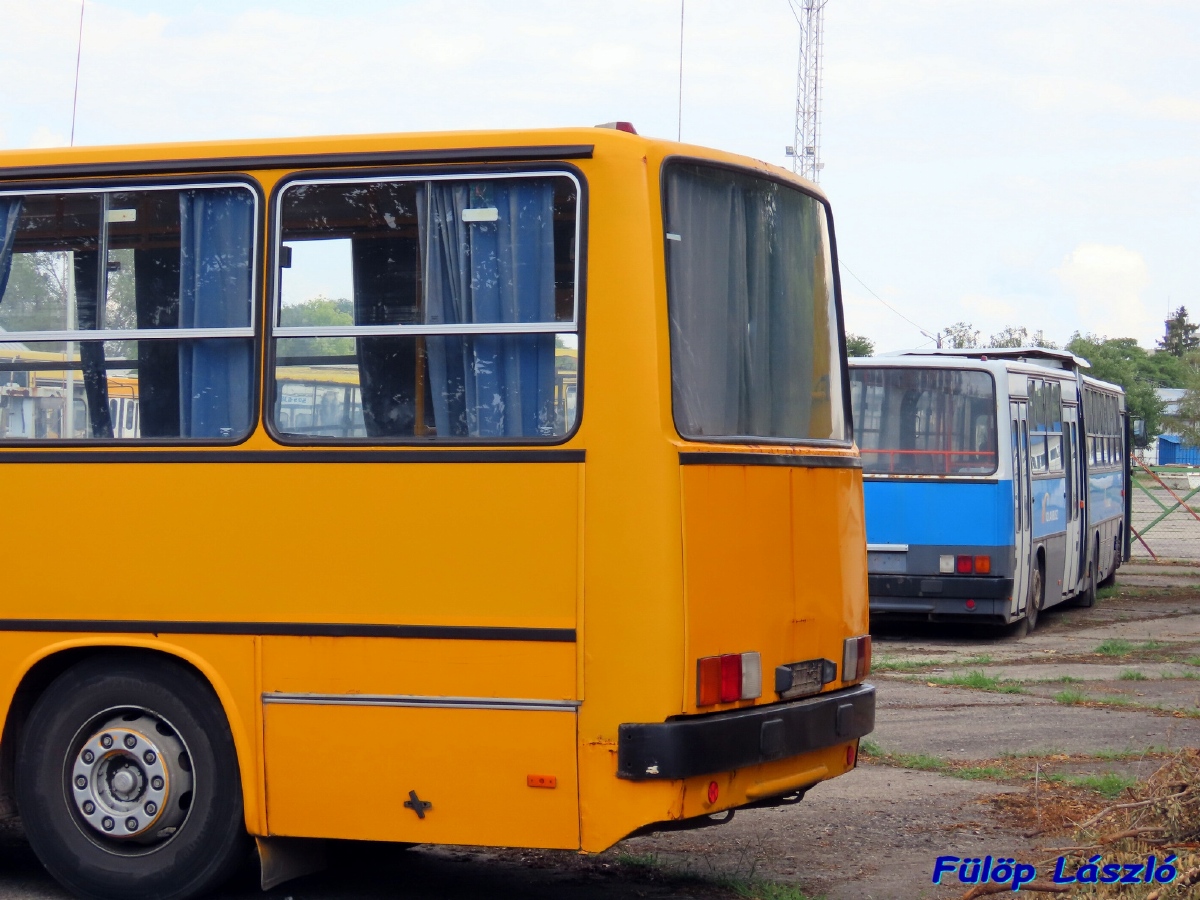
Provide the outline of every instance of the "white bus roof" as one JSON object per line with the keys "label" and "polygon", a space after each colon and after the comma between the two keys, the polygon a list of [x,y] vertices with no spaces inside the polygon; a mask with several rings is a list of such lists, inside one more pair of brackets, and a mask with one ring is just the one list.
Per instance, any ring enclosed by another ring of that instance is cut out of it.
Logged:
{"label": "white bus roof", "polygon": [[985,360],[1028,360],[1043,365],[1071,370],[1090,368],[1090,362],[1066,350],[1037,347],[1020,347],[1016,348],[932,349],[901,351],[883,356],[940,356],[966,358]]}

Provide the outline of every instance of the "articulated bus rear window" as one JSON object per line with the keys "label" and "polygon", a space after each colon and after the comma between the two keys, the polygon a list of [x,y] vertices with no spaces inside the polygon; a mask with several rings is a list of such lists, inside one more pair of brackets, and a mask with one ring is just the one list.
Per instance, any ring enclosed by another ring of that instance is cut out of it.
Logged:
{"label": "articulated bus rear window", "polygon": [[825,206],[815,198],[785,184],[722,168],[677,161],[666,166],[664,184],[674,424],[682,436],[699,439],[847,440],[831,255]]}
{"label": "articulated bus rear window", "polygon": [[995,387],[991,376],[987,372],[941,369],[855,367],[850,370],[853,418],[865,473],[936,475],[991,475],[997,470],[997,433]]}

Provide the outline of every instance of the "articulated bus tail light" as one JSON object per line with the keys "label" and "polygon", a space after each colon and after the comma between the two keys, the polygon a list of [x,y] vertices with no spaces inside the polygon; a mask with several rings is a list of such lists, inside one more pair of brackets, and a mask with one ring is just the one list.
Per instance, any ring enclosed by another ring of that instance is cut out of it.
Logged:
{"label": "articulated bus tail light", "polygon": [[733,702],[741,699],[742,691],[742,662],[740,654],[734,654],[720,656],[720,696],[721,702]]}
{"label": "articulated bus tail light", "polygon": [[941,555],[939,558],[939,574],[950,574],[954,572],[955,562],[955,557],[952,555]]}
{"label": "articulated bus tail light", "polygon": [[758,651],[738,654],[727,654],[698,659],[697,676],[697,706],[705,706],[759,698],[762,693],[762,678],[761,655]]}
{"label": "articulated bus tail light", "polygon": [[973,568],[973,560],[971,556],[967,555],[958,555],[956,561],[956,571],[960,574],[968,574],[972,572]]}
{"label": "articulated bus tail light", "polygon": [[976,574],[990,574],[990,555],[980,555],[974,557],[974,569]]}
{"label": "articulated bus tail light", "polygon": [[843,682],[849,682],[861,680],[869,674],[871,659],[871,639],[870,635],[848,638],[844,641],[843,666]]}

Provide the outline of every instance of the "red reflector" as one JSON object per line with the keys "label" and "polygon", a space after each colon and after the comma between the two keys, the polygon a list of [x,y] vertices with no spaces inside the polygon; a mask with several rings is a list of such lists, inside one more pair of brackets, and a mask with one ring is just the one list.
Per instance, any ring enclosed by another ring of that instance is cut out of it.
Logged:
{"label": "red reflector", "polygon": [[956,557],[956,571],[961,574],[967,574],[972,572],[972,557],[970,556],[961,555]]}
{"label": "red reflector", "polygon": [[527,777],[527,785],[532,788],[542,788],[553,789],[557,787],[557,780],[555,775],[543,775],[529,774]]}
{"label": "red reflector", "polygon": [[742,662],[740,653],[720,656],[720,702],[732,702],[741,699],[742,691]]}
{"label": "red reflector", "polygon": [[853,768],[856,763],[856,749],[854,745],[849,745],[846,749],[846,764],[847,768]]}
{"label": "red reflector", "polygon": [[703,706],[713,705],[720,702],[722,675],[721,657],[714,657],[701,658],[698,662],[697,677],[697,706]]}
{"label": "red reflector", "polygon": [[976,606],[975,600],[971,599],[967,599],[965,602],[965,608],[968,610],[974,610]]}
{"label": "red reflector", "polygon": [[719,795],[719,787],[716,781],[709,782],[707,793],[708,801],[711,805],[717,802]]}

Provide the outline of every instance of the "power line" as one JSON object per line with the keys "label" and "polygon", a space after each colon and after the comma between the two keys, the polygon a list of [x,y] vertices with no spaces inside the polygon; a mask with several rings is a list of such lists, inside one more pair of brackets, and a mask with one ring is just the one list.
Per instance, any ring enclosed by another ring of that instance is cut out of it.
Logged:
{"label": "power line", "polygon": [[901,312],[886,301],[873,290],[845,264],[843,260],[839,259],[839,267],[849,274],[872,296],[888,309],[918,330],[924,337],[940,345],[938,336],[924,328]]}
{"label": "power line", "polygon": [[70,147],[74,145],[79,79],[84,15],[86,0],[81,0],[81,7],[79,25],[79,30],[77,44],[77,55],[75,71],[75,77],[70,139]]}

